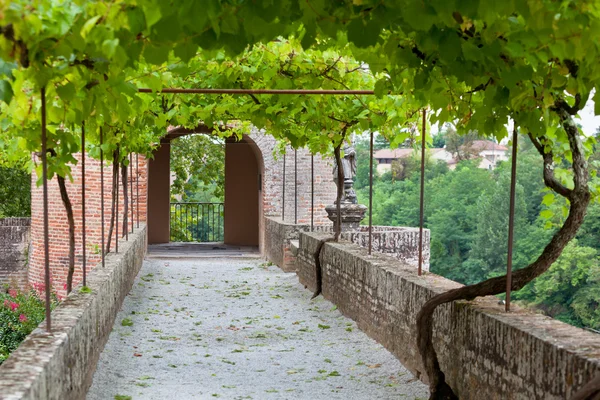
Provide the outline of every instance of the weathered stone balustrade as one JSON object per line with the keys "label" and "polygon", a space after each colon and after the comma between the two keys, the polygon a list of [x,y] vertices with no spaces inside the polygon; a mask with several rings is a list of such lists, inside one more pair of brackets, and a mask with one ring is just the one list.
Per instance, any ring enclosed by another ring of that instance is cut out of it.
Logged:
{"label": "weathered stone balustrade", "polygon": [[[298,241],[301,232],[310,232],[310,225],[302,224],[295,224],[288,222],[282,222],[278,217],[265,217],[264,222],[265,229],[264,252],[266,257],[285,271],[291,272],[296,270],[295,262],[296,258],[292,251],[293,243]],[[386,226],[373,226],[372,241],[372,251],[387,254],[412,266],[416,269],[418,265],[418,251],[419,229],[415,228]],[[367,248],[369,235],[367,226],[360,226],[358,230],[341,233],[342,239],[355,243],[362,247]],[[423,230],[423,270],[429,271],[430,245],[430,233],[428,229]],[[314,225],[314,232],[332,233],[332,224],[327,225]]]}

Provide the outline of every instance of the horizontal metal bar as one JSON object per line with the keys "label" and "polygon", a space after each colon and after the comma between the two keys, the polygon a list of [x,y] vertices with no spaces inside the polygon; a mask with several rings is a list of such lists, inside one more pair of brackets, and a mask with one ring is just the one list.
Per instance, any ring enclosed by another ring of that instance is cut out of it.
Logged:
{"label": "horizontal metal bar", "polygon": [[223,205],[223,203],[219,202],[212,203],[210,202],[173,202],[169,204],[172,205]]}
{"label": "horizontal metal bar", "polygon": [[171,93],[194,94],[275,94],[298,95],[373,95],[375,94],[373,90],[337,90],[315,89],[231,89],[209,88],[183,89],[185,88],[166,88],[157,91],[147,88],[139,88],[137,92],[144,93]]}

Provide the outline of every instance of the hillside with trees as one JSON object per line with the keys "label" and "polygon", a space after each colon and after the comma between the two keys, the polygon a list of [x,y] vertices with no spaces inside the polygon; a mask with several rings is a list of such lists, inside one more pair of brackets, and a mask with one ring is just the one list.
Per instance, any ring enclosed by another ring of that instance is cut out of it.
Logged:
{"label": "hillside with trees", "polygon": [[[455,170],[450,170],[444,161],[427,159],[425,178],[425,227],[431,230],[431,271],[464,284],[473,284],[505,273],[506,269],[509,200],[510,162],[501,162],[495,170],[479,169],[477,160],[460,161]],[[594,203],[589,208],[587,217],[575,240],[570,243],[556,263],[541,277],[513,294],[513,298],[525,305],[532,306],[548,315],[576,326],[600,330],[600,205]],[[529,141],[522,140],[519,144],[515,214],[515,240],[513,262],[516,269],[526,266],[539,256],[545,245],[564,221],[566,205],[545,188],[542,178],[543,162]],[[380,176],[374,175],[373,225],[419,226],[419,190],[420,154],[417,148],[412,156],[403,160],[402,174],[395,174],[396,168]],[[368,138],[357,139],[358,163],[356,183],[359,202],[368,204],[368,175],[369,169]],[[433,137],[433,143],[443,143],[442,134]]]}

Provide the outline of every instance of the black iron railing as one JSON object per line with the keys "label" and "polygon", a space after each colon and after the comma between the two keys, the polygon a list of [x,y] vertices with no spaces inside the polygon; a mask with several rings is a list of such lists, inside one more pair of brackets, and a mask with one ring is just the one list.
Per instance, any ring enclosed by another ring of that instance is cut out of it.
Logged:
{"label": "black iron railing", "polygon": [[170,207],[170,240],[176,242],[222,242],[224,239],[224,220],[223,215],[224,207],[223,203],[178,202],[173,202]]}

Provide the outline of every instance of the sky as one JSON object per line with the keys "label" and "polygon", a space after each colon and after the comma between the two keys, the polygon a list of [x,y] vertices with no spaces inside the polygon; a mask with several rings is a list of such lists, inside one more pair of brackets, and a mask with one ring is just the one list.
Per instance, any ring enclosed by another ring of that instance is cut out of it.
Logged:
{"label": "sky", "polygon": [[584,108],[579,114],[580,118],[577,122],[581,123],[584,134],[588,135],[592,135],[597,129],[600,125],[600,116],[594,116],[594,102],[590,99],[586,104]]}
{"label": "sky", "polygon": [[[594,115],[594,102],[592,98],[594,94],[593,91],[590,95],[590,98],[583,109],[579,113],[579,118],[575,118],[577,123],[581,124],[583,133],[588,136],[594,134],[600,126],[600,116]],[[439,130],[437,124],[435,124],[430,126],[430,132],[427,133],[433,135],[437,134]],[[508,138],[506,138],[501,141],[504,144],[508,143]],[[365,131],[365,138],[367,134]]]}

